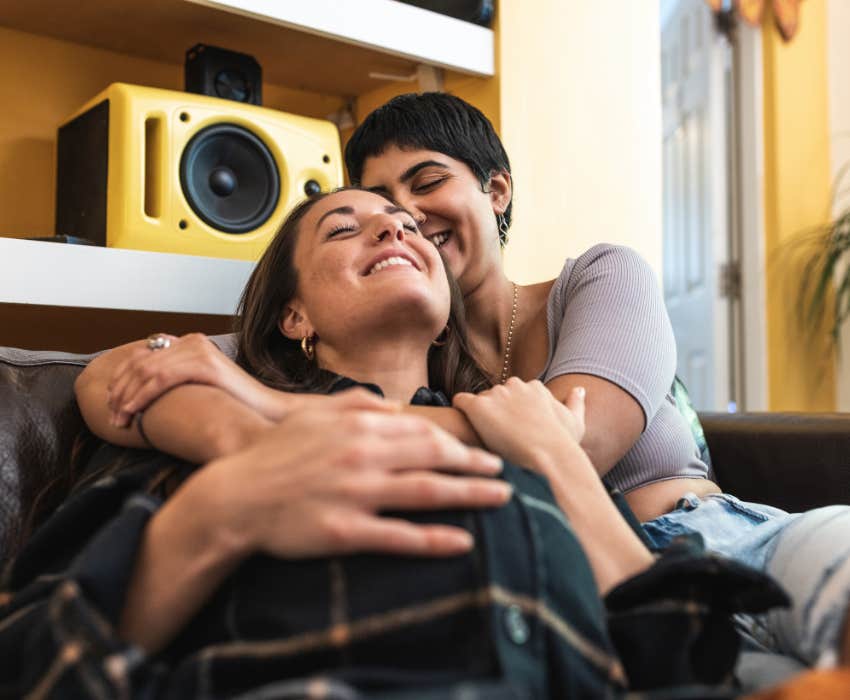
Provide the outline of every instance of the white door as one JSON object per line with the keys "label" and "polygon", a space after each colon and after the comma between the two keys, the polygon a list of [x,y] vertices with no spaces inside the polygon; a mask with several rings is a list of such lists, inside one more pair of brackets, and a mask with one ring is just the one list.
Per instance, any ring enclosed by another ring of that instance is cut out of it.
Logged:
{"label": "white door", "polygon": [[731,53],[726,39],[715,31],[712,14],[704,0],[671,0],[662,16],[663,186],[663,282],[665,299],[677,342],[678,359],[677,374],[685,382],[697,410],[726,410],[733,399],[730,378],[730,321],[726,282],[735,282],[726,265],[729,255],[729,233],[727,123],[727,92],[731,87]]}

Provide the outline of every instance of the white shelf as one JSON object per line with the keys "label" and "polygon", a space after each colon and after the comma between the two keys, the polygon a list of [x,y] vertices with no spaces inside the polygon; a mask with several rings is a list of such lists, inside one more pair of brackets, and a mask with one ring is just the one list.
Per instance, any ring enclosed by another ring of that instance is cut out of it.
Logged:
{"label": "white shelf", "polygon": [[411,80],[411,89],[416,89],[415,77],[422,65],[444,68],[454,73],[489,77],[495,73],[494,35],[491,29],[392,0],[119,0],[87,0],[75,4],[66,0],[0,1],[0,27],[182,66],[186,50],[199,42],[253,55],[263,68],[263,83],[349,99],[385,86],[388,75]]}
{"label": "white shelf", "polygon": [[365,48],[430,65],[480,76],[494,76],[494,42],[492,30],[467,22],[392,0],[239,0],[185,0],[190,2]]}
{"label": "white shelf", "polygon": [[0,303],[8,303],[221,315],[233,315],[245,284],[254,267],[252,262],[57,243],[0,238]]}
{"label": "white shelf", "polygon": [[[172,64],[182,64],[185,50],[198,41],[256,55],[264,70],[265,82],[349,99],[386,84],[378,75],[413,76],[422,63],[470,75],[493,76],[495,68],[492,30],[392,0],[122,0],[119,4],[113,0],[0,2],[0,23],[2,27]],[[0,238],[0,303],[226,315],[232,315],[254,263],[238,261]]]}

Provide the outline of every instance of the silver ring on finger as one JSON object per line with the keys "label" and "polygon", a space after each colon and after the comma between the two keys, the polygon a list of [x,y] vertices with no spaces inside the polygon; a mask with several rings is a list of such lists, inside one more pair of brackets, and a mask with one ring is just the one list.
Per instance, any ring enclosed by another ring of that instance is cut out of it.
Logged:
{"label": "silver ring on finger", "polygon": [[171,339],[162,334],[154,334],[147,337],[147,348],[152,351],[156,351],[166,349],[171,346]]}

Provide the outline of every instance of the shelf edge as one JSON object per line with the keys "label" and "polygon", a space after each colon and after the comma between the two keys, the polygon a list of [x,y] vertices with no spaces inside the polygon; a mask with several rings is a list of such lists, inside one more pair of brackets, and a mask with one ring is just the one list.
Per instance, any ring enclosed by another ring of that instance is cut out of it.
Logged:
{"label": "shelf edge", "polygon": [[253,262],[109,248],[0,238],[0,303],[38,304],[42,305],[224,315],[234,315],[243,288],[254,267]]}
{"label": "shelf edge", "polygon": [[476,76],[489,77],[495,74],[493,30],[393,0],[359,0],[355,3],[336,0],[279,0],[273,3],[263,0],[183,0],[191,3],[244,16],[407,59]]}

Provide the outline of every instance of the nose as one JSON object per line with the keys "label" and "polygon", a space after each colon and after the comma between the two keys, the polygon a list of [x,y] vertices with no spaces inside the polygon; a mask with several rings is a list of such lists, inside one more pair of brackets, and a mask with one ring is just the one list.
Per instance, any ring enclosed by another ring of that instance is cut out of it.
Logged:
{"label": "nose", "polygon": [[405,239],[405,232],[404,227],[401,221],[393,217],[385,216],[379,221],[375,231],[375,237],[376,241],[381,242],[391,239],[402,241]]}

